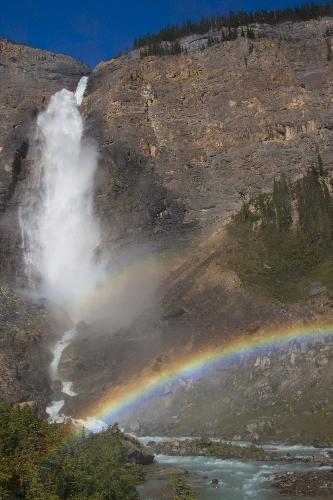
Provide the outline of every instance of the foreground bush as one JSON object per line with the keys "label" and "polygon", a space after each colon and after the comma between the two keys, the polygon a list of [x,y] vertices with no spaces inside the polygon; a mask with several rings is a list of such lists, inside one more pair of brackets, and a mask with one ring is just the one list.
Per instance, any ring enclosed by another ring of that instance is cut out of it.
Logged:
{"label": "foreground bush", "polygon": [[62,499],[81,500],[92,499],[96,500],[137,499],[136,484],[142,480],[142,472],[141,467],[130,462],[127,457],[122,434],[116,425],[99,434],[77,436],[71,426],[51,424],[35,415],[27,405],[20,409],[17,405],[13,407],[0,402],[0,499],[58,500]]}

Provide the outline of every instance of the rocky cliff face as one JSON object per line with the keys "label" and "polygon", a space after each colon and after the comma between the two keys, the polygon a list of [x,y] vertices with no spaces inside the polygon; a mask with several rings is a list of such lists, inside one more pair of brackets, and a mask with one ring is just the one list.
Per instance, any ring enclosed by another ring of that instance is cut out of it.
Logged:
{"label": "rocky cliff face", "polygon": [[6,287],[0,287],[0,399],[10,402],[29,402],[37,407],[42,414],[45,410],[45,404],[49,399],[51,391],[49,383],[47,366],[50,362],[49,342],[52,337],[57,335],[57,325],[51,318],[49,313],[43,306],[31,304],[29,300],[25,300]]}
{"label": "rocky cliff face", "polygon": [[[274,180],[283,177],[294,183],[313,169],[330,177],[333,140],[330,112],[332,69],[329,52],[330,40],[325,34],[332,25],[332,19],[317,21],[259,28],[263,37],[254,41],[243,38],[198,50],[205,37],[183,40],[189,52],[178,56],[140,58],[137,52],[99,65],[93,72],[83,106],[90,134],[98,138],[101,150],[101,187],[95,200],[104,226],[105,246],[115,250],[139,241],[158,242],[168,261],[171,248],[176,248],[177,262],[159,289],[161,316],[143,314],[128,331],[123,329],[111,340],[105,327],[101,333],[100,347],[89,340],[91,334],[84,334],[72,348],[70,377],[74,377],[81,396],[72,404],[85,407],[96,396],[95,388],[100,385],[102,393],[111,384],[122,383],[126,377],[150,366],[153,372],[183,352],[194,352],[207,345],[217,345],[240,333],[299,320],[308,320],[331,312],[331,291],[319,270],[312,274],[290,257],[302,247],[305,252],[306,240],[290,245],[277,241],[264,251],[244,236],[254,234],[241,225],[238,233],[222,227],[245,204],[274,191]],[[321,368],[319,351],[309,349],[294,365],[289,363],[289,352],[298,348],[290,344],[285,352],[273,354],[263,361],[252,360],[209,375],[197,383],[191,381],[175,391],[168,386],[163,395],[123,419],[129,426],[146,433],[151,429],[171,433],[204,432],[276,439],[290,437],[311,441],[329,434],[330,416],[328,389],[321,393],[317,386],[329,387],[332,376],[327,363]],[[272,294],[268,284],[274,288],[285,279],[287,289],[293,279],[305,293]],[[315,406],[307,405],[307,387],[315,387],[316,401]],[[316,433],[313,423],[320,418],[326,431]],[[288,262],[289,272],[275,268],[275,262]],[[300,218],[294,208],[291,216],[295,229]],[[285,249],[286,255],[276,255],[272,246]],[[184,246],[191,248],[191,257],[184,257]],[[291,279],[293,267],[300,270]],[[326,353],[329,359],[331,347],[326,345]],[[309,207],[318,203],[308,198]],[[296,387],[299,394],[292,403]],[[287,368],[289,381],[284,381]],[[211,405],[211,393],[216,403]]]}
{"label": "rocky cliff face", "polygon": [[[78,413],[113,385],[123,383],[127,377],[143,369],[157,370],[180,353],[195,351],[208,345],[218,345],[241,333],[250,334],[260,328],[330,315],[332,310],[331,281],[325,278],[332,247],[311,255],[310,266],[304,270],[302,259],[295,260],[295,254],[309,246],[312,238],[331,242],[331,233],[317,235],[302,223],[302,213],[296,208],[298,192],[315,193],[307,202],[317,220],[331,220],[333,126],[331,113],[333,68],[330,48],[333,19],[257,27],[262,37],[252,40],[243,37],[201,49],[206,37],[192,37],[183,41],[188,51],[177,56],[140,58],[139,51],[100,64],[91,74],[82,110],[86,117],[86,132],[99,144],[100,158],[95,201],[96,211],[103,227],[102,250],[110,252],[115,262],[123,255],[147,248],[166,263],[156,295],[160,308],[147,308],[130,324],[115,328],[111,323],[83,325],[76,341],[65,353],[61,369],[72,379],[79,396],[68,402],[67,411]],[[328,403],[332,378],[329,364],[332,348],[329,342],[323,346],[307,346],[304,353],[291,344],[282,352],[234,364],[228,373],[222,370],[174,391],[167,388],[164,396],[123,419],[129,427],[137,420],[136,429],[171,432],[204,431],[251,437],[324,439],[313,430],[316,419],[322,418],[325,430],[331,427],[331,409]],[[35,107],[43,106],[51,93],[64,85],[72,89],[86,68],[70,59],[6,43],[4,49],[3,79],[11,82],[14,74],[24,91],[11,90],[0,102],[1,109],[7,109],[9,125],[1,129],[0,139],[4,145],[1,161],[3,203],[1,257],[2,276],[8,278],[18,274],[20,258],[20,239],[16,214],[20,198],[29,188],[29,169],[33,168],[28,147],[31,117],[22,119]],[[266,211],[261,211],[262,203],[277,210],[274,179],[282,179],[288,184],[291,219],[282,232],[273,225],[272,233],[265,231]],[[296,289],[287,278],[288,289],[279,287],[276,295],[268,284],[282,282],[294,267],[298,271],[290,275],[301,285]],[[310,170],[316,172],[314,184],[297,184]],[[316,402],[307,409],[308,387],[314,387]],[[46,66],[32,62],[33,55],[47,58]],[[326,200],[321,212],[316,211],[317,195]],[[29,101],[13,106],[19,94]],[[213,393],[215,402],[209,409],[208,395]],[[273,267],[280,261],[288,264],[285,269]],[[295,428],[306,410],[301,430]],[[272,234],[281,238],[269,247]],[[244,206],[251,217],[244,219]],[[295,234],[305,235],[303,239],[294,239]],[[295,404],[290,400],[300,391]],[[133,307],[125,302],[124,309]]]}
{"label": "rocky cliff face", "polygon": [[261,28],[264,37],[254,41],[240,37],[236,40],[197,50],[194,36],[184,43],[189,53],[173,57],[148,57],[140,60],[138,50],[118,59],[102,63],[93,71],[83,109],[87,117],[89,134],[96,137],[102,155],[101,171],[106,189],[101,189],[98,196],[101,215],[106,219],[105,237],[112,241],[142,237],[143,232],[159,235],[159,239],[169,232],[176,231],[180,241],[188,229],[212,231],[213,227],[224,222],[243,202],[264,191],[270,191],[273,179],[283,173],[292,178],[300,176],[312,165],[317,163],[319,153],[325,167],[329,168],[333,145],[332,118],[330,113],[332,69],[325,32],[333,24],[331,19]]}

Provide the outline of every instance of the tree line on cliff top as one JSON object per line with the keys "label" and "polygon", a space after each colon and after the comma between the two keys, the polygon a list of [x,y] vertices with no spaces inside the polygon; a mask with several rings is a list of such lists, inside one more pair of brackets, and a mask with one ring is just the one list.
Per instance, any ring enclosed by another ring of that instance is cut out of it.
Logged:
{"label": "tree line on cliff top", "polygon": [[151,55],[171,55],[181,52],[179,41],[182,38],[191,35],[198,35],[220,30],[225,29],[225,33],[234,33],[237,28],[257,23],[262,24],[270,24],[272,25],[288,21],[303,21],[328,16],[333,16],[333,1],[322,3],[307,3],[303,5],[294,7],[288,7],[284,9],[264,10],[259,10],[251,12],[239,11],[241,12],[233,12],[223,15],[203,17],[197,22],[188,20],[181,24],[174,24],[166,26],[156,33],[148,33],[136,38],[133,45],[134,49],[143,48],[142,56]]}

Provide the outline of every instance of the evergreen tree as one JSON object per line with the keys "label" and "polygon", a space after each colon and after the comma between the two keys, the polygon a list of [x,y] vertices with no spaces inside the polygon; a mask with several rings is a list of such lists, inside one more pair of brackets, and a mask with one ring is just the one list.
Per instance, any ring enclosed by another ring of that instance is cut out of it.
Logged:
{"label": "evergreen tree", "polygon": [[255,39],[255,33],[253,29],[249,27],[247,29],[247,37],[250,39]]}

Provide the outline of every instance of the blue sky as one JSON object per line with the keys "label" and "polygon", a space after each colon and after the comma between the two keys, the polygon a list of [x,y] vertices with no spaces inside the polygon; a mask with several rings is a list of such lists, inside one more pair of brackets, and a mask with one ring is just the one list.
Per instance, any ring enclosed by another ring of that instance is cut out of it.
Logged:
{"label": "blue sky", "polygon": [[113,0],[58,0],[54,2],[47,0],[4,0],[0,14],[0,36],[9,38],[15,41],[25,43],[32,46],[70,55],[85,62],[93,67],[103,59],[110,59],[115,53],[124,50],[126,46],[131,47],[134,37],[147,32],[158,30],[169,23],[180,22],[189,18],[195,21],[203,15],[225,13],[231,10],[254,10],[258,8],[269,8],[289,6],[304,3],[300,1],[291,1],[235,0],[234,2],[217,0]]}

